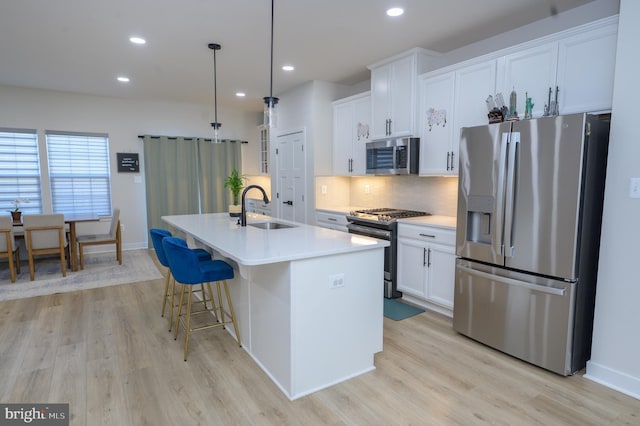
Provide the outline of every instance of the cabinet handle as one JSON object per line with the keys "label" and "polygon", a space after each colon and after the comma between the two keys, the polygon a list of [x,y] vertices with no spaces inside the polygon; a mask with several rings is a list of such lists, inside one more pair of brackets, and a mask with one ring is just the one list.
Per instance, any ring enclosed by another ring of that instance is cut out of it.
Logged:
{"label": "cabinet handle", "polygon": [[431,249],[429,247],[427,254],[428,261],[427,262],[427,267],[430,267],[431,263],[430,258]]}
{"label": "cabinet handle", "polygon": [[387,120],[389,121],[389,128],[388,135],[391,135],[392,134],[392,130],[391,128],[392,124],[392,120],[391,119]]}
{"label": "cabinet handle", "polygon": [[330,217],[326,219],[329,221],[337,222],[337,219],[336,218],[332,218]]}
{"label": "cabinet handle", "polygon": [[292,206],[293,204],[293,202],[291,201],[283,201],[283,204],[288,204],[286,205]]}
{"label": "cabinet handle", "polygon": [[427,249],[425,248],[423,248],[423,267],[426,266],[427,263],[426,260]]}
{"label": "cabinet handle", "polygon": [[446,170],[449,171],[450,169],[450,157],[451,153],[449,152],[447,152],[447,165]]}
{"label": "cabinet handle", "polygon": [[419,235],[422,237],[435,238],[435,235],[427,234],[420,233]]}
{"label": "cabinet handle", "polygon": [[451,153],[451,171],[455,170],[454,169],[454,155],[455,155],[453,151]]}

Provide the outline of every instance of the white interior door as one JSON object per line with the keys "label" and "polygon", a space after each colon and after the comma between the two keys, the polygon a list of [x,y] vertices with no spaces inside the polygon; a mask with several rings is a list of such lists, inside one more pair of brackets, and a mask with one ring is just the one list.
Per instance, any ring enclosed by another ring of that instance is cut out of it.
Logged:
{"label": "white interior door", "polygon": [[277,148],[276,155],[278,167],[278,175],[276,193],[278,205],[278,217],[287,220],[306,223],[306,198],[305,189],[306,183],[305,179],[306,173],[305,151],[304,148],[305,136],[303,131],[296,132],[279,135],[277,138]]}

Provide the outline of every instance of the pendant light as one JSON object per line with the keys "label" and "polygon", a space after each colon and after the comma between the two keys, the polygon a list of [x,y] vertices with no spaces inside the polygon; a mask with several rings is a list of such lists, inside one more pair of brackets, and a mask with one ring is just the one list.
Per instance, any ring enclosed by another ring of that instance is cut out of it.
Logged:
{"label": "pendant light", "polygon": [[221,49],[221,45],[216,43],[208,44],[209,49],[213,50],[214,56],[214,121],[211,125],[214,131],[212,142],[215,143],[221,143],[219,131],[222,124],[218,122],[217,113],[217,91],[216,68],[216,51]]}
{"label": "pendant light", "polygon": [[269,128],[273,128],[277,127],[277,115],[276,106],[279,100],[277,97],[273,97],[273,50],[274,28],[274,0],[271,0],[271,45],[270,68],[270,89],[269,96],[263,98],[265,104],[264,107],[264,125]]}

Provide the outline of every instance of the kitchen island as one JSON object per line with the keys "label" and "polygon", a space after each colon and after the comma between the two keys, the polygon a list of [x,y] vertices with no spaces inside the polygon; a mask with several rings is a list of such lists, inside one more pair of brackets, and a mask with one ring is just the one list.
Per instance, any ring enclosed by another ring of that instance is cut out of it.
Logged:
{"label": "kitchen island", "polygon": [[[375,369],[374,354],[382,350],[383,314],[383,279],[384,249],[389,242],[308,225],[277,220],[265,220],[263,216],[248,214],[248,226],[242,227],[225,213],[195,215],[163,216],[163,220],[173,228],[186,234],[193,244],[210,249],[215,258],[225,260],[233,266],[236,277],[229,283],[243,347],[286,395],[292,400]],[[252,225],[265,222],[276,222],[293,226],[280,229],[262,229]],[[232,328],[226,328],[232,334]]]}

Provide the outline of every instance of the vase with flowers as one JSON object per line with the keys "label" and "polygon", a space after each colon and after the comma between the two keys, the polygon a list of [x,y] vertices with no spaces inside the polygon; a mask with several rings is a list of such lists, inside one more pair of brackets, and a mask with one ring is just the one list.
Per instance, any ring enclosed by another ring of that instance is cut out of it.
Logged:
{"label": "vase with flowers", "polygon": [[22,212],[20,209],[20,203],[24,204],[29,203],[29,200],[25,198],[16,198],[12,203],[14,206],[14,210],[11,211],[12,218],[14,223],[19,223],[21,222],[21,218]]}

